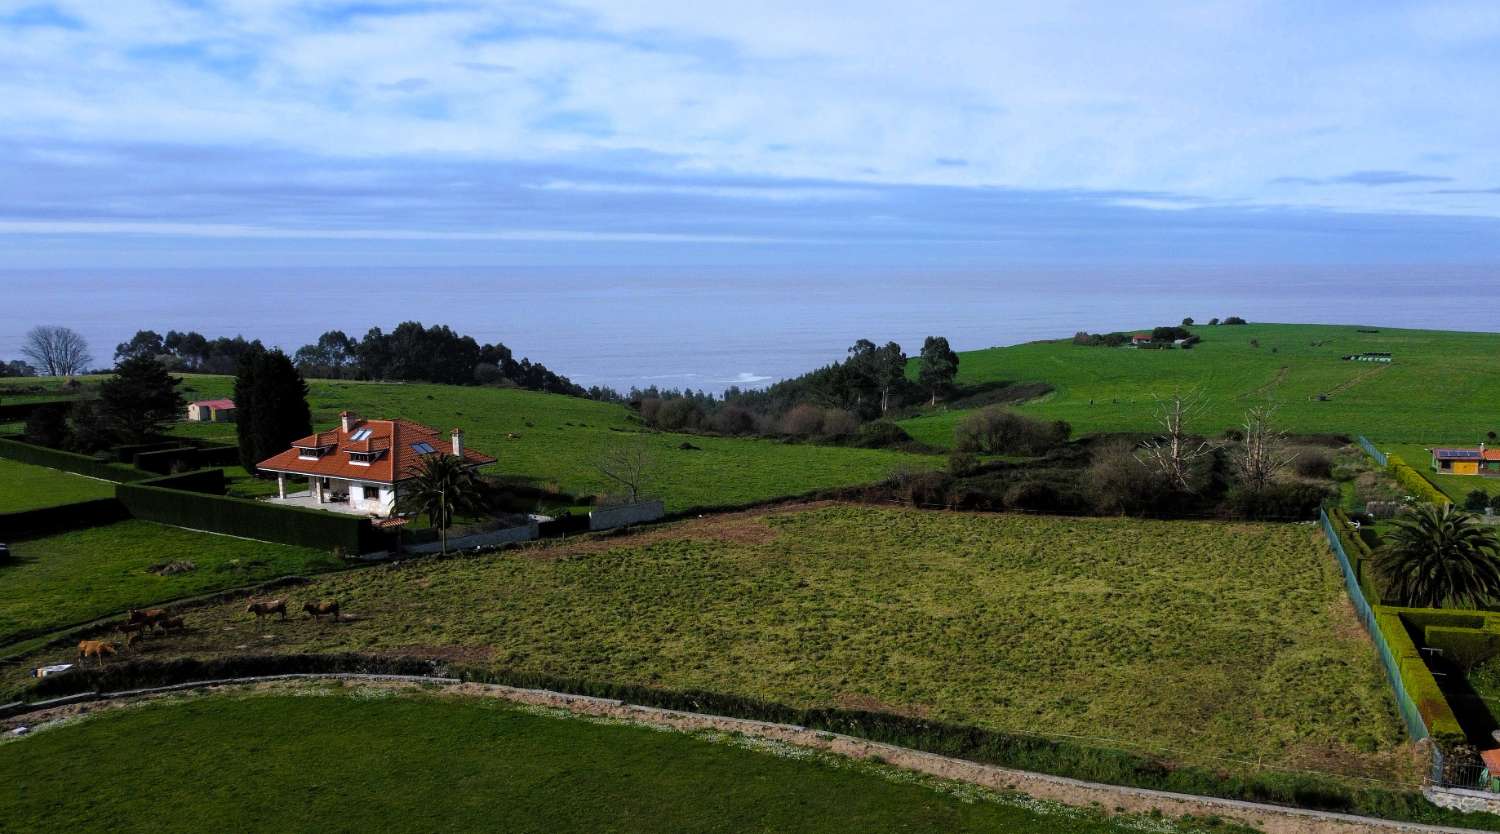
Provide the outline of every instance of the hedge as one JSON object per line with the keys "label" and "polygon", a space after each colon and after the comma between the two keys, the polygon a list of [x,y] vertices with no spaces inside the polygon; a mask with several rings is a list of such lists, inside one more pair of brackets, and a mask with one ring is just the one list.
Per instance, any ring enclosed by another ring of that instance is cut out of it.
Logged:
{"label": "hedge", "polygon": [[127,466],[101,461],[89,456],[72,453],[27,443],[15,438],[0,438],[0,457],[89,476],[118,483],[122,483],[152,478],[153,474]]}
{"label": "hedge", "polygon": [[1416,706],[1430,734],[1439,745],[1445,747],[1465,742],[1466,734],[1407,629],[1407,617],[1412,617],[1416,626],[1420,628],[1424,618],[1422,609],[1407,609],[1381,606],[1375,608],[1377,623],[1385,637],[1398,669],[1404,688]]}
{"label": "hedge", "polygon": [[1085,744],[898,715],[836,708],[803,708],[703,690],[671,690],[508,669],[444,666],[433,660],[347,654],[246,655],[202,660],[187,658],[165,661],[126,661],[95,669],[82,667],[40,679],[25,694],[30,701],[87,692],[111,692],[192,682],[257,676],[350,673],[443,676],[472,681],[610,699],[643,706],[779,723],[837,733],[972,761],[1099,782],[1422,822],[1500,830],[1500,816],[1457,813],[1432,806],[1418,791],[1355,786],[1336,777],[1313,774],[1266,772],[1241,776],[1215,768],[1175,764],[1144,754],[1089,746]]}
{"label": "hedge", "polygon": [[11,540],[25,536],[35,536],[70,530],[103,525],[127,519],[129,515],[124,506],[114,498],[104,498],[49,507],[0,514],[0,541]]}
{"label": "hedge", "polygon": [[27,420],[35,410],[50,406],[60,406],[67,407],[72,405],[73,400],[40,400],[24,402],[0,404],[0,423],[13,422],[21,422]]}
{"label": "hedge", "polygon": [[1399,455],[1391,454],[1387,456],[1388,464],[1387,469],[1401,485],[1420,501],[1440,505],[1451,503],[1451,499],[1434,485],[1424,476],[1408,464]]}
{"label": "hedge", "polygon": [[138,482],[142,486],[150,486],[219,496],[226,494],[227,486],[223,469],[214,468],[169,475]]}
{"label": "hedge", "polygon": [[1434,625],[1425,628],[1424,641],[1428,647],[1441,650],[1444,657],[1463,669],[1469,669],[1500,654],[1500,632],[1481,629]]}
{"label": "hedge", "polygon": [[189,492],[159,486],[131,483],[116,486],[116,496],[134,517],[177,526],[286,544],[322,549],[339,548],[351,555],[386,549],[385,538],[373,529],[366,518],[268,504],[263,502]]}
{"label": "hedge", "polygon": [[1342,508],[1331,505],[1325,508],[1342,545],[1367,603],[1375,606],[1382,602],[1383,595],[1373,563],[1373,552],[1363,538],[1354,531],[1346,514]]}

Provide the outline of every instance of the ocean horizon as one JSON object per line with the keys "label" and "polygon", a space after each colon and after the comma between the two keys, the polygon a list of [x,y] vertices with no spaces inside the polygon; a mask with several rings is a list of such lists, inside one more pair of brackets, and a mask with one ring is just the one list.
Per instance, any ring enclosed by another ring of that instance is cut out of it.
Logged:
{"label": "ocean horizon", "polygon": [[291,352],[335,328],[359,339],[372,325],[388,331],[403,320],[445,325],[484,342],[499,342],[584,386],[691,388],[718,393],[731,385],[756,388],[840,359],[855,340],[896,341],[914,355],[927,335],[944,335],[958,351],[1071,336],[1077,330],[1114,331],[1235,315],[1254,321],[1500,331],[1500,319],[1471,313],[1500,305],[1500,267],[1490,266],[1032,266],[982,269],[725,267],[263,268],[0,270],[0,360],[19,358],[24,334],[38,323],[70,326],[86,337],[97,367],[112,365],[113,348],[139,330],[195,330],[211,338],[239,334]]}

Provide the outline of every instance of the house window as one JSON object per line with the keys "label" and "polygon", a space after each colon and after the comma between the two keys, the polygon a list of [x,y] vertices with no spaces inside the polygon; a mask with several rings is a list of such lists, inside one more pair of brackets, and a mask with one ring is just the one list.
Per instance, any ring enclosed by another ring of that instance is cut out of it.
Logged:
{"label": "house window", "polygon": [[362,496],[365,501],[374,501],[379,500],[379,488],[372,486],[362,486]]}

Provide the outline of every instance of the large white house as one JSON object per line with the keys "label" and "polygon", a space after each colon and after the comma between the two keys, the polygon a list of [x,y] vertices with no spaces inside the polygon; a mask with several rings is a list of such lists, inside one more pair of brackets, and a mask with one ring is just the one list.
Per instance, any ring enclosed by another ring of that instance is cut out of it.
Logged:
{"label": "large white house", "polygon": [[463,431],[455,427],[445,441],[435,429],[405,420],[365,420],[345,410],[337,427],[295,441],[291,448],[257,464],[259,471],[277,474],[279,499],[287,499],[286,476],[307,477],[310,497],[315,505],[344,504],[341,510],[385,517],[394,512],[401,485],[419,472],[423,457],[444,452],[463,458],[472,468],[496,462],[494,458],[465,448]]}

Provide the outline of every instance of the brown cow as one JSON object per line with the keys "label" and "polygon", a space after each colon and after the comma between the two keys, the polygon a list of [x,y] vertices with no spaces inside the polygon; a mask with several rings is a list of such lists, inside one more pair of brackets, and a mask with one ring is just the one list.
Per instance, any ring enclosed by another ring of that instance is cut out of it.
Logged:
{"label": "brown cow", "polygon": [[143,610],[129,609],[126,623],[130,624],[143,624],[147,626],[154,626],[168,613],[163,609],[156,608]]}
{"label": "brown cow", "polygon": [[340,619],[340,608],[339,603],[335,600],[326,600],[317,602],[308,602],[304,604],[303,611],[309,614],[317,621],[322,615],[331,615],[332,619],[336,622]]}
{"label": "brown cow", "polygon": [[144,622],[131,622],[127,621],[118,625],[116,630],[125,635],[125,645],[128,647],[132,646],[137,640],[143,638],[150,627]]}
{"label": "brown cow", "polygon": [[116,646],[113,642],[94,640],[83,640],[78,643],[78,658],[80,662],[89,657],[96,657],[102,667],[105,655],[114,656],[117,652]]}
{"label": "brown cow", "polygon": [[179,631],[185,629],[185,621],[182,615],[164,618],[157,624],[165,631]]}
{"label": "brown cow", "polygon": [[286,619],[286,608],[285,599],[276,599],[265,601],[251,601],[246,608],[246,612],[255,614],[257,620],[274,613],[280,613],[282,621]]}

